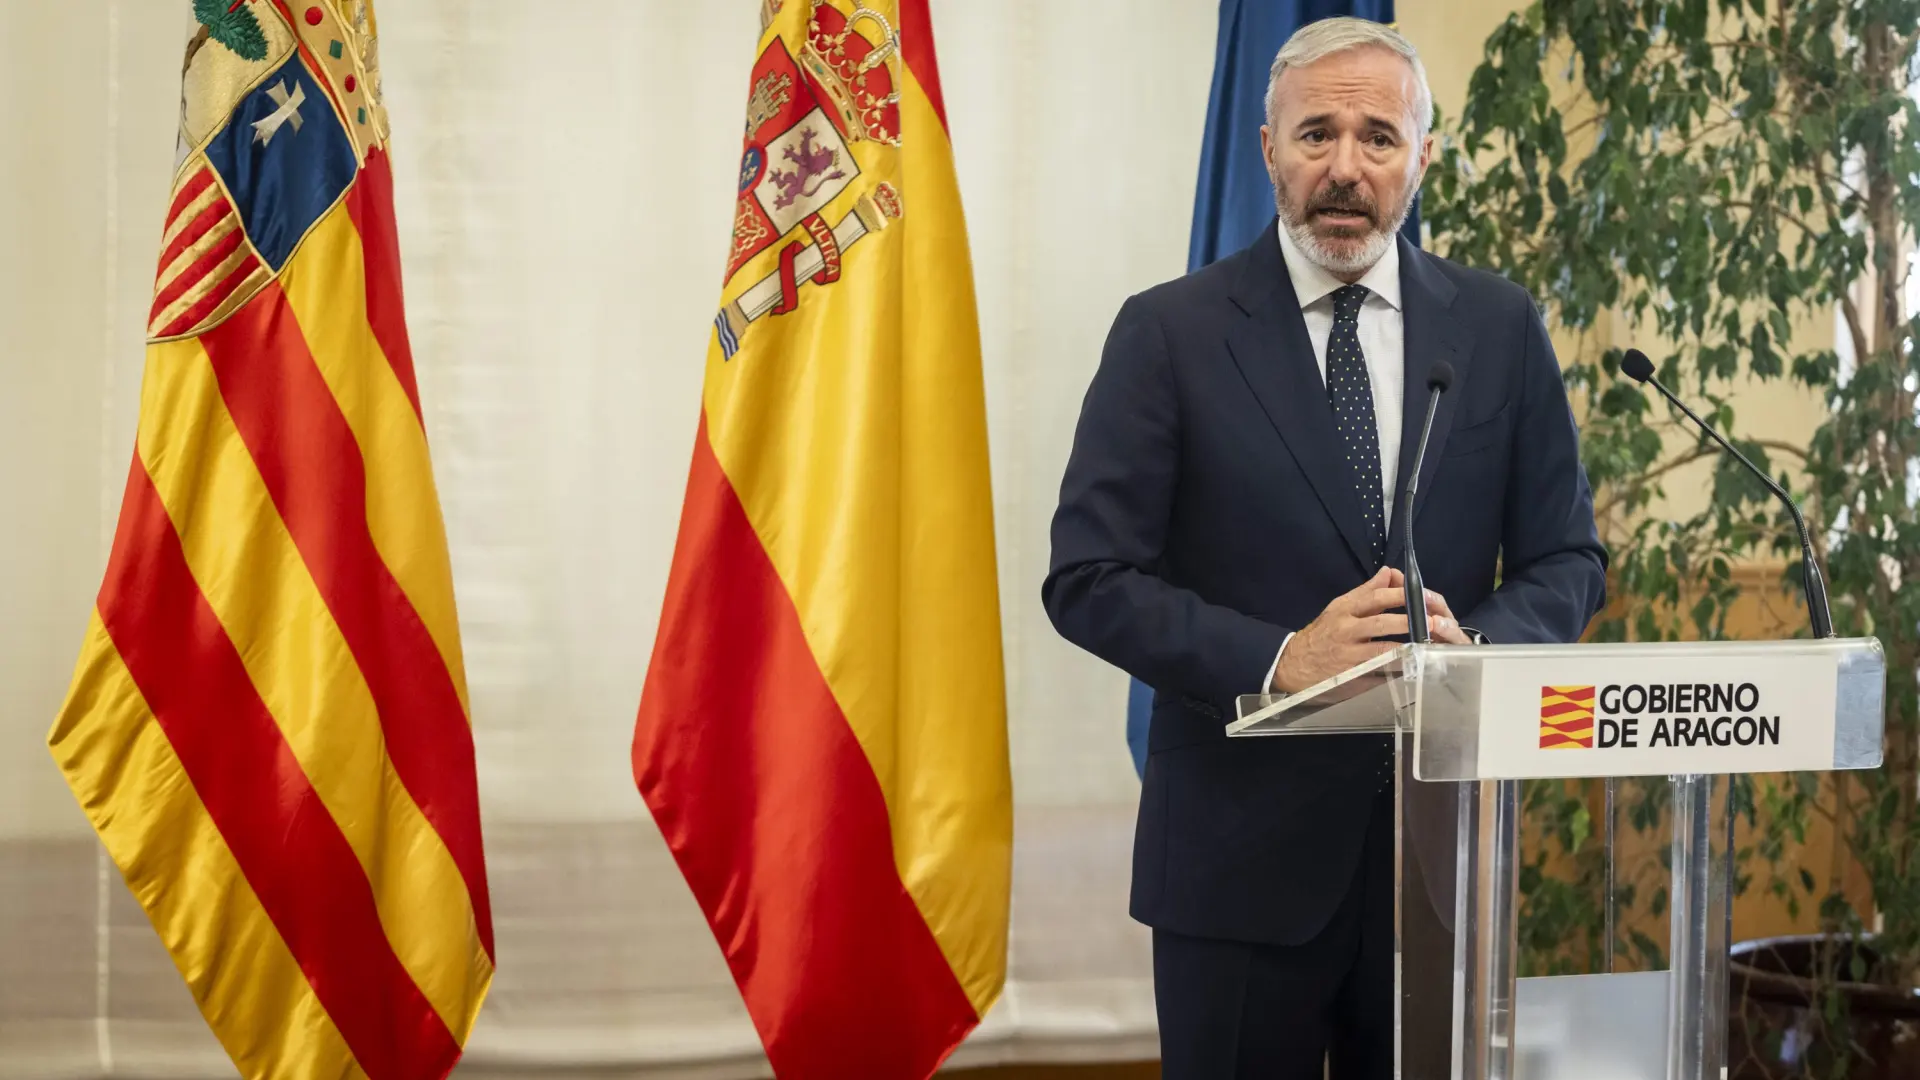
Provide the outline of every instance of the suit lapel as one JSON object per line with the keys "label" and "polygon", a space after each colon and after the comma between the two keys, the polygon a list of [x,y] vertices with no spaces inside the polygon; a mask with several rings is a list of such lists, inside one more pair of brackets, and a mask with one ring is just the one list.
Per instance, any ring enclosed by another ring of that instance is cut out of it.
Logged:
{"label": "suit lapel", "polygon": [[1230,298],[1245,316],[1227,332],[1228,348],[1252,392],[1315,491],[1363,573],[1371,573],[1362,505],[1354,493],[1352,472],[1340,456],[1330,403],[1299,305],[1278,244],[1273,222],[1246,252]]}
{"label": "suit lapel", "polygon": [[[1390,566],[1400,563],[1404,546],[1404,513],[1412,513],[1416,521],[1431,487],[1431,481],[1443,453],[1465,382],[1472,353],[1472,332],[1451,308],[1458,290],[1425,253],[1399,237],[1404,337],[1405,390],[1402,434],[1394,511],[1390,523],[1386,561]],[[1403,493],[1410,474],[1429,399],[1428,378],[1435,363],[1443,358],[1454,367],[1452,387],[1441,398],[1420,474],[1415,504],[1410,511],[1405,507]]]}

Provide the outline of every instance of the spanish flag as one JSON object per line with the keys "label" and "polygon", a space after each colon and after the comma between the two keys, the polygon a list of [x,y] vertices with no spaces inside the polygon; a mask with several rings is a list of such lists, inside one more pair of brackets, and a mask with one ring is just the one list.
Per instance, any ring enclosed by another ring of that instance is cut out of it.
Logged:
{"label": "spanish flag", "polygon": [[242,1076],[440,1080],[456,1063],[492,978],[492,935],[462,659],[447,554],[405,328],[373,13],[366,0],[195,0],[196,31],[186,47],[178,167],[161,241],[136,446],[108,565],[68,697],[48,737],[54,758]]}
{"label": "spanish flag", "polygon": [[733,232],[707,360],[702,409],[676,551],[638,718],[632,758],[637,782],[725,952],[777,1076],[789,1080],[925,1078],[995,1002],[1004,981],[1011,839],[1011,799],[983,388],[971,273],[926,0],[763,0],[761,36],[750,78]]}

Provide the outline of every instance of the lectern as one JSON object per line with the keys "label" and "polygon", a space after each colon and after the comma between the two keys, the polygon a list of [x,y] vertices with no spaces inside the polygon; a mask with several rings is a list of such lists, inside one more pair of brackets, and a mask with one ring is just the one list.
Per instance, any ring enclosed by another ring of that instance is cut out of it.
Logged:
{"label": "lectern", "polygon": [[[1379,732],[1394,737],[1400,780],[1396,787],[1396,1076],[1411,1080],[1720,1080],[1726,1064],[1732,818],[1727,775],[1874,768],[1882,761],[1885,657],[1877,640],[1826,638],[1794,641],[1516,646],[1404,645],[1296,695],[1242,697],[1227,734],[1238,737],[1306,737]],[[1517,979],[1516,934],[1520,781],[1529,779],[1659,777],[1671,784],[1670,969]]]}

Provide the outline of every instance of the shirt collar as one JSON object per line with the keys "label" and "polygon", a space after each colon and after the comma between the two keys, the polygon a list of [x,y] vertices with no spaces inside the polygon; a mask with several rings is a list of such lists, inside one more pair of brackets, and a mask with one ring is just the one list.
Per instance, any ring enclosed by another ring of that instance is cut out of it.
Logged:
{"label": "shirt collar", "polygon": [[[1282,221],[1276,228],[1285,263],[1302,310],[1329,296],[1346,284],[1312,261],[1298,248]],[[1387,248],[1384,254],[1357,282],[1397,310],[1401,310],[1401,294],[1397,237]]]}

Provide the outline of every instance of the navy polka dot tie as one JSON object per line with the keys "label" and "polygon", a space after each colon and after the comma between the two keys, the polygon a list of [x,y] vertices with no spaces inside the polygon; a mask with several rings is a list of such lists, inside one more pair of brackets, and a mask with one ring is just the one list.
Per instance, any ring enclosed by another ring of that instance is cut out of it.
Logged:
{"label": "navy polka dot tie", "polygon": [[1373,568],[1384,563],[1386,536],[1378,433],[1368,372],[1358,336],[1358,316],[1369,290],[1359,285],[1347,285],[1333,293],[1334,319],[1327,348],[1326,383],[1342,453],[1348,463],[1363,514]]}

